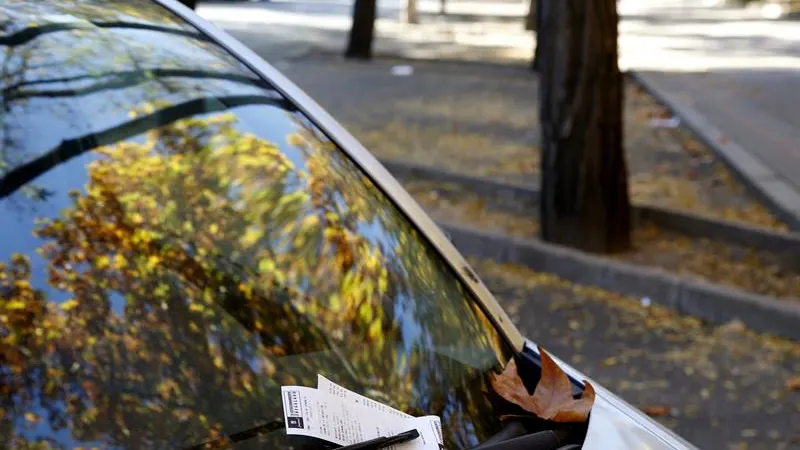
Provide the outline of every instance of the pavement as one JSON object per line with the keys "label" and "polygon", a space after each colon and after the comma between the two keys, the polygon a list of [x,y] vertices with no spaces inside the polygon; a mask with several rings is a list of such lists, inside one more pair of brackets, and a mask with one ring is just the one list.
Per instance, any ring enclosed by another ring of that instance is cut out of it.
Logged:
{"label": "pavement", "polygon": [[628,8],[621,24],[622,66],[635,72],[642,84],[680,116],[689,127],[720,154],[748,184],[761,193],[763,199],[794,229],[800,228],[800,118],[795,109],[800,101],[800,21],[763,19],[755,10],[696,6],[651,5]]}
{"label": "pavement", "polygon": [[[463,1],[447,1],[447,16],[439,16],[439,0],[418,0],[418,9],[422,25],[410,26],[399,21],[401,9],[397,0],[383,0],[378,2],[378,18],[376,22],[376,38],[373,43],[373,53],[377,56],[390,56],[414,59],[450,59],[486,62],[514,62],[522,65],[533,55],[534,41],[530,34],[524,31],[520,19],[527,11],[522,3],[497,0]],[[200,15],[218,25],[249,46],[273,64],[311,54],[341,54],[346,45],[350,25],[351,3],[335,0],[279,1],[248,3],[230,1],[201,3],[197,10]]]}

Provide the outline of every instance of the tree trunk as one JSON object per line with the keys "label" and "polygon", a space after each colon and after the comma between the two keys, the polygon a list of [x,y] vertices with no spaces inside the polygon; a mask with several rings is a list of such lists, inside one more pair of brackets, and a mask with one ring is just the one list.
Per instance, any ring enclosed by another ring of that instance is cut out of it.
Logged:
{"label": "tree trunk", "polygon": [[535,20],[533,28],[535,31],[535,44],[536,44],[533,57],[531,64],[531,70],[535,71],[539,71],[540,62],[541,58],[540,53],[543,45],[541,42],[546,38],[545,34],[546,31],[543,24],[547,18],[548,8],[547,2],[553,0],[532,0],[531,8],[534,8],[533,2],[535,2],[535,11],[532,15]]}
{"label": "tree trunk", "polygon": [[353,8],[353,19],[349,37],[348,45],[345,53],[345,57],[350,58],[367,59],[371,58],[373,36],[374,34],[374,25],[376,14],[376,0],[355,0]]}
{"label": "tree trunk", "polygon": [[537,11],[539,0],[531,0],[528,13],[525,20],[525,30],[530,31],[536,31],[537,27]]}
{"label": "tree trunk", "polygon": [[419,23],[419,19],[417,9],[417,0],[406,0],[405,16],[404,18],[406,23],[415,24]]}
{"label": "tree trunk", "polygon": [[547,19],[540,22],[542,26],[540,77],[540,118],[542,134],[542,158],[541,235],[544,240],[570,246],[587,251],[604,253],[624,250],[630,248],[630,231],[631,225],[626,166],[623,150],[622,105],[622,77],[618,67],[618,18],[615,0],[547,0]]}
{"label": "tree trunk", "polygon": [[199,0],[178,0],[179,2],[188,7],[194,10],[196,8],[198,1]]}
{"label": "tree trunk", "polygon": [[446,13],[446,0],[440,0],[440,7],[439,14],[441,15],[445,15]]}

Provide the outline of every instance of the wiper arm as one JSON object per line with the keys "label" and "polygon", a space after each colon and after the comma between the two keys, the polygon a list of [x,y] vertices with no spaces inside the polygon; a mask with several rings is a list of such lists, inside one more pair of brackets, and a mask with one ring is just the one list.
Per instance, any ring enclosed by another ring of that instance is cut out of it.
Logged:
{"label": "wiper arm", "polygon": [[[278,430],[283,428],[285,423],[283,419],[277,419],[270,422],[242,431],[228,435],[224,435],[180,450],[205,450],[211,448],[218,448],[219,445],[241,442],[263,434]],[[419,437],[419,432],[415,429],[393,436],[376,438],[365,442],[347,446],[339,446],[344,450],[363,450],[382,449],[394,445],[410,441]]]}
{"label": "wiper arm", "polygon": [[512,420],[507,422],[501,430],[482,443],[472,449],[475,450],[483,448],[487,448],[494,444],[501,442],[510,440],[528,434],[528,431],[521,420]]}
{"label": "wiper arm", "polygon": [[472,449],[473,450],[558,450],[563,448],[568,445],[568,432],[564,430],[546,430],[520,436],[514,436],[508,439],[503,440],[499,439],[492,439]]}
{"label": "wiper arm", "polygon": [[277,419],[270,422],[235,433],[228,435],[223,435],[217,438],[206,441],[199,444],[184,448],[183,450],[203,450],[209,448],[217,448],[214,446],[225,443],[235,443],[250,439],[259,435],[279,430],[284,427],[284,423],[283,419]]}

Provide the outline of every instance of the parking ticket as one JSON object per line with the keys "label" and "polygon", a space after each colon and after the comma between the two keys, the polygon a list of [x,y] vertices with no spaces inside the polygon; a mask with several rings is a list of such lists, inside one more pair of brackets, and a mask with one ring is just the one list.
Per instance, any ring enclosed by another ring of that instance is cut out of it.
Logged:
{"label": "parking ticket", "polygon": [[443,448],[440,417],[436,416],[413,417],[393,408],[344,388],[320,376],[318,389],[299,386],[285,386],[281,388],[286,429],[287,434],[314,437],[340,445],[349,445],[384,436],[390,436],[414,429],[418,430],[420,437],[412,441],[386,448],[398,450],[439,450]]}
{"label": "parking ticket", "polygon": [[363,404],[372,409],[377,413],[395,417],[411,418],[412,416],[385,404],[381,403],[336,384],[323,376],[318,374],[318,384],[317,389],[359,404]]}

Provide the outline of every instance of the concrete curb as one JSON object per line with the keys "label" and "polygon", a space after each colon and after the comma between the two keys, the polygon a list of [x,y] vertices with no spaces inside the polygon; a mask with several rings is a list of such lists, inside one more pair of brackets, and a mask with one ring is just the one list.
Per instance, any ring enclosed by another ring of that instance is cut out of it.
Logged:
{"label": "concrete curb", "polygon": [[479,258],[492,259],[502,263],[520,264],[537,271],[552,273],[572,282],[595,286],[625,295],[651,298],[654,302],[700,318],[715,324],[722,324],[738,319],[754,330],[782,336],[800,341],[800,302],[781,300],[705,283],[680,278],[657,269],[635,266],[590,255],[571,249],[539,241],[512,238],[472,228],[439,222],[439,225],[464,255]]}
{"label": "concrete curb", "polygon": [[800,195],[779,175],[740,145],[732,141],[713,125],[696,109],[682,102],[673,95],[660,88],[652,78],[643,72],[630,71],[633,80],[681,119],[692,132],[706,145],[723,158],[747,187],[765,203],[779,219],[787,223],[792,230],[800,231]]}
{"label": "concrete curb", "polygon": [[667,208],[650,205],[638,205],[633,208],[636,219],[650,222],[671,230],[693,237],[718,239],[732,244],[736,244],[776,253],[782,253],[794,255],[800,255],[800,235],[793,233],[779,233],[753,226],[736,222],[711,219],[699,215]]}
{"label": "concrete curb", "polygon": [[[692,213],[651,205],[633,205],[634,219],[650,222],[667,229],[693,237],[718,239],[731,243],[765,250],[777,253],[800,255],[800,235],[789,233],[779,233],[741,223],[712,219]],[[515,212],[538,207],[539,191],[534,185],[511,183],[486,177],[469,176],[430,166],[393,160],[381,159],[382,164],[398,179],[425,179],[445,183],[453,183],[463,185],[476,194],[487,196],[497,200],[496,207]]]}

